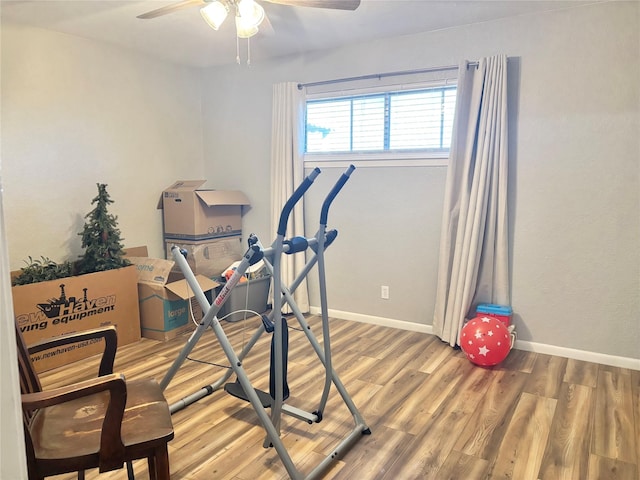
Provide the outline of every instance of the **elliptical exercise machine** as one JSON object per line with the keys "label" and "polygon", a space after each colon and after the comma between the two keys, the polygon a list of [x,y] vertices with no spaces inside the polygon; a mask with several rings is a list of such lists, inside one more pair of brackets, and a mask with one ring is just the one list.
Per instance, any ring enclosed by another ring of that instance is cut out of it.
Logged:
{"label": "elliptical exercise machine", "polygon": [[[234,273],[210,304],[185,259],[185,252],[174,246],[171,252],[205,314],[160,383],[164,391],[207,328],[213,330],[231,366],[221,378],[170,406],[173,413],[222,388],[234,396],[250,402],[266,432],[264,447],[274,447],[291,479],[310,480],[320,478],[332,463],[355,444],[361,436],[371,432],[332,366],[326,287],[324,253],[337,236],[337,230],[327,230],[328,211],[333,201],[356,168],[352,165],[340,177],[323,202],[318,230],[314,238],[296,237],[286,240],[285,234],[289,216],[295,205],[304,195],[321,171],[317,167],[305,178],[285,204],[280,215],[276,238],[270,247],[263,247],[256,235],[249,235],[248,248]],[[332,383],[353,417],[354,426],[350,433],[306,476],[297,469],[280,437],[281,414],[286,414],[309,423],[318,423],[322,420]],[[250,267],[262,259],[273,280],[273,307],[269,315],[263,315],[261,324],[238,355],[232,347],[217,316],[232,290]],[[311,413],[284,403],[289,395],[287,379],[288,325],[281,313],[282,307],[286,301],[325,370],[325,381],[318,408]],[[293,293],[317,263],[318,268],[323,342],[322,348],[293,298]],[[264,333],[272,333],[269,393],[254,389],[242,365],[243,360]],[[281,279],[281,258],[283,254],[301,254],[311,250],[304,268],[288,287]],[[236,376],[235,382],[227,383],[234,372]],[[266,412],[267,407],[271,409],[271,416]]]}

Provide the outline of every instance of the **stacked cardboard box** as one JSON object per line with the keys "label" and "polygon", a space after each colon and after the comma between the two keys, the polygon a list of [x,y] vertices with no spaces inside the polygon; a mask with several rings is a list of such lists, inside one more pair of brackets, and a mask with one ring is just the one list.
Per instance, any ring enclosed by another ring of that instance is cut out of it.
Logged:
{"label": "stacked cardboard box", "polygon": [[[136,271],[134,265],[121,268],[14,287],[12,291],[15,320],[23,335],[25,342],[29,345],[68,333],[80,332],[107,325],[116,326],[119,346],[140,341],[140,321],[136,283]],[[93,343],[87,341],[58,348],[32,356],[35,368],[40,372],[64,365],[99,353],[104,350],[104,342]]]}
{"label": "stacked cardboard box", "polygon": [[187,250],[187,260],[194,273],[201,274],[210,278],[220,277],[227,265],[241,258],[244,249],[241,242],[242,228],[242,207],[250,205],[249,198],[242,192],[205,189],[201,188],[206,180],[189,180],[176,182],[164,190],[158,208],[163,209],[163,219],[164,239],[167,259],[172,259],[171,248],[175,245]]}
{"label": "stacked cardboard box", "polygon": [[217,278],[221,276],[228,265],[240,258],[244,252],[240,234],[234,236],[219,238],[206,241],[191,242],[187,241],[165,240],[166,258],[173,260],[171,248],[176,245],[181,249],[186,251],[186,255],[187,262],[193,272],[204,275],[210,278]]}
{"label": "stacked cardboard box", "polygon": [[[182,276],[171,272],[174,262],[168,260],[145,257],[133,257],[126,257],[135,265],[137,273],[139,305],[142,337],[161,341],[165,341],[187,332],[195,328],[194,323],[202,319],[202,310],[194,297],[194,293]],[[196,275],[196,279],[204,293],[214,290],[219,284],[202,275]]]}

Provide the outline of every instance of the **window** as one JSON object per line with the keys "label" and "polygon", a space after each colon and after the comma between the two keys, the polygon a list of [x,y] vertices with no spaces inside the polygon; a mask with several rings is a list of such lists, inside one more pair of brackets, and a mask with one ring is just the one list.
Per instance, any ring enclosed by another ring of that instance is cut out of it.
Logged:
{"label": "window", "polygon": [[410,89],[340,96],[330,96],[322,98],[308,98],[306,104],[305,129],[305,161],[368,159],[447,158],[450,144],[456,96],[456,86],[449,86]]}

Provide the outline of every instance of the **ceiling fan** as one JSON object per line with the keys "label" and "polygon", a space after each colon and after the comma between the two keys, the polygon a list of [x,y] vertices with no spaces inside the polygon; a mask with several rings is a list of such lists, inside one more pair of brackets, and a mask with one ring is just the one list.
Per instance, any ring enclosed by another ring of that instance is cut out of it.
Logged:
{"label": "ceiling fan", "polygon": [[[199,6],[203,19],[216,31],[231,11],[235,15],[237,34],[239,38],[248,38],[258,33],[258,27],[265,18],[264,8],[253,0],[182,0],[182,1],[141,14],[136,18],[145,19],[151,19],[187,8]],[[360,4],[360,0],[263,0],[267,2],[284,5],[346,10],[355,10]]]}

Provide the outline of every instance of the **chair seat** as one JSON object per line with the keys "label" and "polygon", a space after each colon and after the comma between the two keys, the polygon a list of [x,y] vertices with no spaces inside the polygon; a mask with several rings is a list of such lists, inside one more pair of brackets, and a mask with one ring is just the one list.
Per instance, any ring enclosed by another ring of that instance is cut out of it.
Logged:
{"label": "chair seat", "polygon": [[[103,392],[38,410],[31,422],[30,429],[37,459],[52,465],[68,466],[70,461],[78,470],[84,465],[96,465],[100,447],[101,428],[109,399],[109,392]],[[126,460],[138,458],[139,452],[164,444],[171,440],[174,434],[169,409],[159,385],[153,380],[127,381],[127,400],[122,425],[122,440],[126,448],[135,447],[135,452],[128,452]]]}

